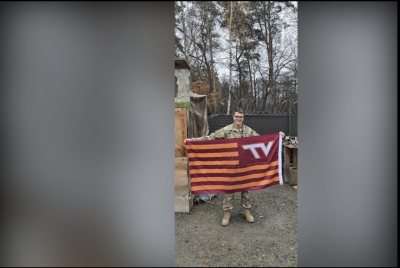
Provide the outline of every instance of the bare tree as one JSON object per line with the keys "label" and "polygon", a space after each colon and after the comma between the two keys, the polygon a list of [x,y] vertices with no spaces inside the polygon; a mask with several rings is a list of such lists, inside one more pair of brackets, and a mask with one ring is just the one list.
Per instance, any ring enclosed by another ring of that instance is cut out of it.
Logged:
{"label": "bare tree", "polygon": [[220,66],[227,71],[221,94],[228,100],[223,104],[226,108],[225,112],[229,114],[232,108],[242,104],[254,110],[276,114],[288,111],[285,105],[290,100],[293,105],[297,100],[297,3],[288,1],[217,1],[202,2],[198,1],[180,1],[175,4],[176,9],[175,24],[175,55],[183,55],[191,67],[191,84],[200,81],[209,85],[209,99],[212,104],[214,113],[219,109],[216,103],[212,101],[221,88],[221,78],[216,70]]}
{"label": "bare tree", "polygon": [[184,6],[183,1],[180,1],[181,5],[182,15],[182,24],[184,35],[184,46],[185,56],[185,60],[189,63],[188,55],[187,50],[187,38],[185,22],[185,17]]}

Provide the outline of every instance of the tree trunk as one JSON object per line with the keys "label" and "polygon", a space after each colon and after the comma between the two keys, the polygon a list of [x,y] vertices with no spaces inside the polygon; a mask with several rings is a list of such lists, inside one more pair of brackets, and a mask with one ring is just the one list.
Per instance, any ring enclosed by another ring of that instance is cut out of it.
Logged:
{"label": "tree trunk", "polygon": [[187,50],[187,40],[186,35],[187,37],[186,33],[185,18],[184,8],[183,1],[179,1],[181,2],[182,14],[182,20],[184,35],[184,42],[185,58],[186,61],[189,65],[189,60]]}
{"label": "tree trunk", "polygon": [[230,13],[229,32],[229,85],[228,100],[227,115],[231,114],[230,113],[231,98],[232,82],[232,35],[231,31],[232,15],[232,2],[230,2]]}
{"label": "tree trunk", "polygon": [[249,58],[247,58],[249,70],[250,86],[250,94],[252,99],[254,99],[253,91],[253,87],[252,76],[251,67]]}
{"label": "tree trunk", "polygon": [[[268,1],[266,7],[264,1],[262,5],[263,13],[267,15],[262,17],[260,13],[259,15],[256,7],[257,15],[257,20],[259,24],[261,31],[262,36],[264,39],[267,48],[267,52],[269,69],[268,81],[270,90],[272,108],[272,113],[274,114],[276,110],[275,105],[276,100],[275,99],[275,82],[273,74],[274,74],[273,55],[272,37],[271,16],[271,1]],[[265,107],[266,95],[263,101],[263,107]],[[265,31],[264,34],[263,27]]]}
{"label": "tree trunk", "polygon": [[243,50],[238,57],[237,52],[238,49],[236,45],[236,47],[235,60],[237,64],[238,67],[239,81],[238,91],[236,95],[239,99],[239,101],[242,97],[242,70],[240,64],[240,59],[242,56],[244,52]]}
{"label": "tree trunk", "polygon": [[[210,26],[210,20],[207,15],[207,29],[209,40],[209,44],[211,63],[211,73],[212,89],[212,93],[215,94],[216,92],[215,86],[214,67],[213,57],[212,48],[212,38]],[[216,105],[217,107],[216,101],[214,96],[214,115],[216,112]],[[210,15],[211,13],[211,6],[210,8]],[[210,85],[211,87],[211,84]]]}
{"label": "tree trunk", "polygon": [[236,62],[238,67],[239,81],[239,85],[238,89],[239,99],[243,98],[242,97],[242,73],[240,65],[240,61],[237,57],[236,60]]}
{"label": "tree trunk", "polygon": [[266,18],[267,20],[267,26],[266,30],[267,30],[266,36],[268,36],[268,38],[266,41],[268,55],[269,71],[269,76],[271,92],[272,112],[274,115],[276,112],[276,96],[275,83],[273,73],[274,75],[273,57],[272,53],[273,51],[272,42],[271,21],[271,1],[268,1],[268,10]]}
{"label": "tree trunk", "polygon": [[254,83],[253,88],[254,92],[255,104],[257,109],[259,109],[258,105],[259,101],[258,99],[259,97],[257,93],[258,93],[257,86],[257,81],[255,76],[256,74],[256,69],[254,68],[253,72],[254,76],[254,80],[253,78]]}

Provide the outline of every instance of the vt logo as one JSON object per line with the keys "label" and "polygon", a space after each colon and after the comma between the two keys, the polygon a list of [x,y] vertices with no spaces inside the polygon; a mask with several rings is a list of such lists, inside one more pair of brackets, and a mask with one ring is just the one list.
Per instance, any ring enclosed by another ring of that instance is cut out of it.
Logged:
{"label": "vt logo", "polygon": [[260,159],[260,156],[255,149],[260,147],[267,158],[267,156],[273,143],[271,140],[266,147],[264,143],[259,143],[246,145],[242,145],[243,149],[248,150],[246,149],[250,149],[252,153],[256,159]]}

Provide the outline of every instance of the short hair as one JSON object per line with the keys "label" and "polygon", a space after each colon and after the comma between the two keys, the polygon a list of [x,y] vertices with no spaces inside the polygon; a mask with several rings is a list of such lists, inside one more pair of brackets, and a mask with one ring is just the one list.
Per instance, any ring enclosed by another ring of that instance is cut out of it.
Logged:
{"label": "short hair", "polygon": [[234,113],[239,112],[237,113],[244,114],[244,112],[241,108],[237,108],[239,109],[236,109]]}

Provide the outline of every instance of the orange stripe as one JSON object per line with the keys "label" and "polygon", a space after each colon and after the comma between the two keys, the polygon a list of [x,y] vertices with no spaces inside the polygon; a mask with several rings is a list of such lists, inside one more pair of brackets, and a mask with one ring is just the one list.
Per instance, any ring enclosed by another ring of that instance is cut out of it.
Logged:
{"label": "orange stripe", "polygon": [[274,161],[269,164],[259,165],[254,165],[249,167],[232,169],[200,169],[190,170],[190,174],[198,174],[217,173],[238,173],[245,172],[253,170],[262,169],[266,169],[270,167],[271,166],[278,165],[278,161]]}
{"label": "orange stripe", "polygon": [[226,143],[224,144],[219,144],[201,145],[186,145],[186,149],[217,149],[230,148],[234,148],[238,147],[238,144],[236,143]]}
{"label": "orange stripe", "polygon": [[189,162],[190,167],[191,166],[200,165],[237,165],[239,164],[239,160],[235,160],[233,161],[201,161]]}
{"label": "orange stripe", "polygon": [[188,157],[197,157],[201,158],[210,157],[223,157],[238,156],[238,151],[234,151],[236,152],[230,152],[212,153],[188,153]]}
{"label": "orange stripe", "polygon": [[248,179],[259,178],[271,175],[273,175],[279,172],[279,168],[276,169],[271,171],[269,171],[262,173],[252,174],[243,176],[235,177],[206,177],[190,178],[191,182],[197,182],[214,181],[231,182],[244,180]]}
{"label": "orange stripe", "polygon": [[249,183],[237,185],[231,185],[233,186],[227,185],[207,185],[195,186],[191,186],[191,190],[193,191],[208,190],[232,190],[250,187],[257,186],[266,185],[276,181],[279,181],[279,176],[269,180],[264,180],[256,182]]}

